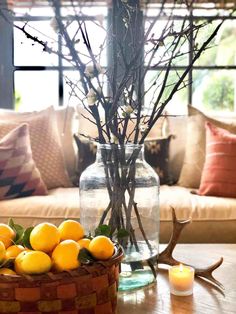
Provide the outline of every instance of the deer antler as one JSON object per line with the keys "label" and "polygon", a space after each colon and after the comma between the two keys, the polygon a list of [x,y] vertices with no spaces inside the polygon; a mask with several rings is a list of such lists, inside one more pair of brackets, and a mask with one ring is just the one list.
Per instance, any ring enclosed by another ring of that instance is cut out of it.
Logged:
{"label": "deer antler", "polygon": [[214,270],[218,268],[223,262],[223,257],[221,257],[219,261],[218,261],[214,264],[206,268],[200,269],[202,268],[195,268],[195,275],[199,277],[204,278],[213,283],[217,286],[221,288],[222,289],[224,289],[224,286],[218,281],[214,278],[212,274]]}
{"label": "deer antler", "polygon": [[[159,255],[158,260],[158,264],[165,264],[173,266],[174,265],[180,264],[180,262],[173,258],[172,254],[182,231],[186,225],[188,225],[191,221],[191,219],[185,220],[186,221],[181,221],[177,220],[176,214],[174,208],[172,207],[171,206],[172,212],[173,229],[172,234],[170,240],[166,248]],[[200,269],[202,268],[196,268],[194,266],[188,265],[196,269],[195,270],[195,276],[203,278],[208,280],[209,281],[222,289],[224,288],[222,284],[214,278],[212,274],[214,270],[218,268],[222,263],[224,258],[220,257],[222,258],[214,264],[206,268]]]}

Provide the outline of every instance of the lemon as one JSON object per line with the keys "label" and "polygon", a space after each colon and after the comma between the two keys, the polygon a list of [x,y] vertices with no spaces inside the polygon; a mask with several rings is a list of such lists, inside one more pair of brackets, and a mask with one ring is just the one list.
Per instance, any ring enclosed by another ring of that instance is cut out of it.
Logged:
{"label": "lemon", "polygon": [[28,252],[29,251],[24,251],[19,254],[18,255],[15,260],[14,263],[14,269],[17,274],[19,274],[23,273],[22,269],[21,268],[21,264],[24,257]]}
{"label": "lemon", "polygon": [[1,240],[4,244],[6,249],[7,248],[11,245],[14,244],[15,234],[15,233],[11,227],[5,224],[1,223],[0,224],[0,242]]}
{"label": "lemon", "polygon": [[8,268],[1,268],[0,271],[0,275],[16,275],[16,272]]}
{"label": "lemon", "polygon": [[2,262],[4,260],[6,252],[5,246],[3,242],[1,240],[0,242],[0,262]]}
{"label": "lemon", "polygon": [[60,234],[56,226],[50,223],[41,223],[36,226],[35,226],[30,235],[30,243],[33,249],[37,251],[42,251],[47,253],[53,250],[60,241]]}
{"label": "lemon", "polygon": [[114,245],[113,243],[108,237],[104,236],[100,235],[102,236],[98,236],[92,239],[89,245],[89,250],[93,257],[97,259],[104,260],[111,258],[114,252]]}
{"label": "lemon", "polygon": [[5,258],[7,259],[16,258],[17,256],[18,255],[26,249],[21,245],[12,245],[10,246],[6,249],[6,251]]}
{"label": "lemon", "polygon": [[24,251],[17,256],[15,260],[15,271],[20,274],[42,274],[47,272],[51,269],[52,263],[50,257],[45,253],[41,251]]}
{"label": "lemon", "polygon": [[79,241],[76,242],[81,246],[79,247],[84,248],[89,249],[89,245],[91,241],[91,240],[87,238],[82,238],[84,239],[80,239]]}
{"label": "lemon", "polygon": [[76,241],[77,241],[82,238],[83,238],[84,234],[84,230],[81,224],[78,222],[74,220],[66,220],[59,225],[58,229],[60,233],[60,237],[61,241],[69,239]]}
{"label": "lemon", "polygon": [[54,269],[58,271],[72,270],[78,268],[80,264],[78,259],[78,255],[80,250],[80,247],[78,243],[73,240],[65,240],[60,243],[57,246],[54,250],[52,254],[52,261]]}

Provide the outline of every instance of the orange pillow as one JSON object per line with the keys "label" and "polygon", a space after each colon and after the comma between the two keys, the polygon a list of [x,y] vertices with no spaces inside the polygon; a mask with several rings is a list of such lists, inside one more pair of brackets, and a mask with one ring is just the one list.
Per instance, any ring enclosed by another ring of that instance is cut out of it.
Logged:
{"label": "orange pillow", "polygon": [[200,195],[218,196],[227,197],[236,197],[236,135],[231,133],[224,129],[215,126],[209,122],[206,122],[206,157],[201,178],[200,187],[198,193]]}

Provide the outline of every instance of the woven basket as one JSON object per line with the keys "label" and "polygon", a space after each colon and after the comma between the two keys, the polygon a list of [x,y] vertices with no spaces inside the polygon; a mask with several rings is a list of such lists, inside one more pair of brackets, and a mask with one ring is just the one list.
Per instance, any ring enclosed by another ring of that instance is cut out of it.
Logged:
{"label": "woven basket", "polygon": [[121,248],[117,246],[115,255],[109,261],[97,262],[88,265],[84,265],[73,271],[58,273],[48,273],[43,275],[33,276],[8,276],[0,275],[0,313],[6,313],[37,314],[41,313],[58,314],[109,314],[116,313],[118,280],[119,274],[119,265],[123,257],[123,253]]}

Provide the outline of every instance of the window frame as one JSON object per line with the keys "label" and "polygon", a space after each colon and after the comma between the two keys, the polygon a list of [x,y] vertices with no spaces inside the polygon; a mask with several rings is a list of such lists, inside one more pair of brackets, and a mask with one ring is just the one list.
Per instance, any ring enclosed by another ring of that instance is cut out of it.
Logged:
{"label": "window frame", "polygon": [[[193,66],[190,70],[188,76],[188,81],[190,82],[186,88],[187,88],[187,93],[188,97],[187,101],[189,105],[192,105],[193,95],[193,71],[196,70],[236,70],[236,64],[234,65],[210,65],[206,66],[194,65]],[[173,20],[182,20],[187,19],[191,25],[189,26],[193,25],[194,21],[199,20],[203,20],[203,19],[208,21],[221,20],[236,20],[236,16],[222,16],[200,15],[194,15],[193,12],[199,9],[196,9],[193,8],[189,10],[189,14],[187,18],[184,16],[173,15]],[[193,52],[192,54],[194,42],[193,38],[193,34],[192,31],[190,35],[191,37],[189,43],[188,41],[189,48],[190,54],[189,52],[188,64],[192,63],[193,57]],[[171,70],[185,70],[187,66],[187,63],[186,65],[180,66],[171,66]],[[154,71],[166,69],[162,66],[154,66],[150,69],[147,70],[150,71]],[[154,17],[150,17],[150,19],[154,19]],[[236,113],[236,109],[235,107],[235,111]]]}
{"label": "window frame", "polygon": [[[12,54],[13,76],[13,89],[15,92],[14,75],[16,71],[57,71],[58,75],[58,106],[64,106],[64,81],[63,72],[66,71],[75,71],[75,68],[72,66],[67,66],[63,65],[63,59],[60,55],[62,51],[62,40],[60,35],[56,36],[58,37],[58,51],[59,53],[57,57],[58,59],[58,65],[48,66],[31,66],[15,65],[14,62],[14,32],[13,35]],[[21,17],[17,16],[14,18],[14,22],[22,22],[26,21],[29,22],[46,21],[50,21],[52,18],[52,16],[33,16]],[[61,18],[62,20],[66,20],[66,16],[61,15],[61,8],[57,6],[57,13],[56,11],[57,16]],[[87,21],[94,21],[95,17],[91,16],[82,17]],[[12,107],[14,110],[15,104],[15,103],[14,102]]]}
{"label": "window frame", "polygon": [[[75,69],[71,66],[65,66],[62,62],[62,58],[58,55],[58,65],[52,66],[23,66],[14,64],[14,41],[13,26],[0,17],[0,26],[4,26],[4,32],[1,32],[0,37],[0,44],[6,47],[6,51],[12,51],[11,55],[6,56],[7,54],[3,55],[0,51],[0,59],[1,73],[6,79],[7,85],[2,83],[0,85],[0,94],[4,95],[0,101],[0,107],[3,108],[14,109],[15,105],[14,93],[15,89],[14,78],[15,71],[43,71],[48,70],[57,71],[58,75],[58,105],[62,107],[64,100],[63,71],[72,71]],[[193,72],[195,70],[236,70],[236,65],[194,65],[187,76],[190,83],[187,87],[187,103],[191,105],[193,98],[193,88],[192,84]],[[219,20],[236,20],[236,16],[228,16],[194,15],[194,11],[199,9],[192,8],[189,12],[188,18],[190,25],[193,25],[194,21],[203,19],[208,21]],[[51,20],[52,16],[28,16],[27,21],[47,21]],[[189,50],[188,63],[190,63],[193,57],[192,51],[193,45],[193,35],[189,42]],[[172,66],[170,70],[185,70],[187,66],[183,65],[181,66]],[[187,17],[179,15],[174,15],[172,19],[178,20],[182,20]],[[58,45],[59,53],[62,49],[62,42],[60,36],[58,36]],[[164,67],[156,66],[147,71],[152,71],[163,70]],[[25,17],[16,16],[13,21],[26,21]],[[61,15],[60,8],[58,8],[57,15],[61,17],[64,21],[66,17]],[[92,16],[86,18],[86,20],[94,20]],[[107,19],[109,20],[110,9],[108,13]],[[148,19],[152,19],[154,17],[148,17]],[[109,52],[108,53],[108,59],[109,57]]]}

